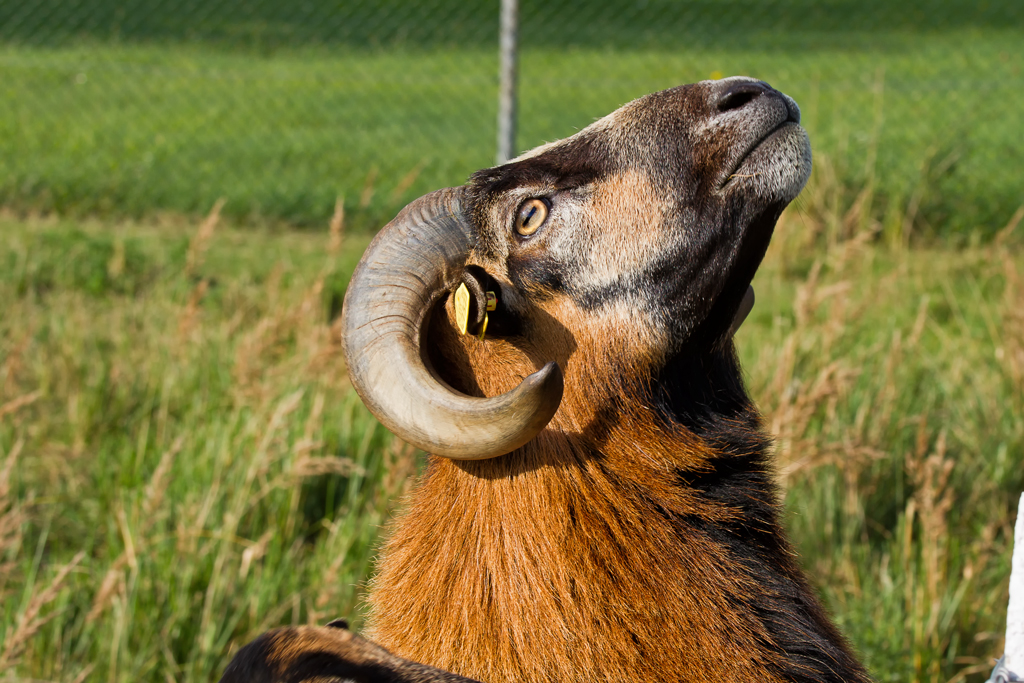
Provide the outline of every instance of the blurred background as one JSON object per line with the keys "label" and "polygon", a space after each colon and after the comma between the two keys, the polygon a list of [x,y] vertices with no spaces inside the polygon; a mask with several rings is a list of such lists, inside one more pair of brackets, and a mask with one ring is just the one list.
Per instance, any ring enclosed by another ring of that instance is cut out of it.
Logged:
{"label": "blurred background", "polygon": [[[392,438],[363,408],[346,378],[337,321],[349,276],[372,235],[410,200],[496,162],[499,3],[450,0],[0,0],[0,681],[214,681],[239,646],[270,627],[348,617],[358,629],[378,540],[423,466],[423,456]],[[1012,525],[1024,478],[1024,109],[1024,4],[1018,0],[598,0],[586,3],[520,1],[518,151],[570,134],[635,97],[686,82],[742,74],[762,78],[799,101],[816,156],[810,184],[782,217],[755,285],[758,303],[736,338],[750,389],[774,438],[788,528],[817,590],[878,681],[983,682],[1002,650]]]}
{"label": "blurred background", "polygon": [[[377,226],[413,197],[440,186],[459,184],[474,170],[493,164],[496,133],[498,4],[452,0],[323,2],[156,0],[0,1],[0,202],[12,208],[44,212],[142,215],[152,211],[206,212],[218,198],[226,198],[225,215],[322,225],[341,195],[352,225]],[[1024,7],[1013,0],[911,0],[907,1],[603,0],[583,5],[522,0],[520,12],[520,151],[568,135],[637,96],[685,82],[742,74],[762,78],[801,102],[818,159],[845,185],[876,185],[874,212],[891,220],[913,201],[914,213],[906,228],[931,233],[989,231],[1006,222],[1022,201],[1018,170],[1024,161],[1020,49]]]}

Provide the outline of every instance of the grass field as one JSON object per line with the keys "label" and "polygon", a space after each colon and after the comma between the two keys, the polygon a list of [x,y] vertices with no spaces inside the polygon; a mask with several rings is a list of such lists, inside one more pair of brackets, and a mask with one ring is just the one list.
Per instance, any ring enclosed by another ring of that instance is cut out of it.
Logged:
{"label": "grass field", "polygon": [[[0,299],[6,303],[0,320],[0,677],[51,681],[214,681],[236,647],[268,627],[348,616],[359,626],[362,590],[378,535],[420,466],[420,456],[392,439],[368,414],[348,387],[334,323],[345,281],[367,240],[338,230],[294,232],[153,220],[140,223],[17,219],[0,217]],[[751,388],[774,434],[787,503],[787,522],[817,588],[879,681],[983,681],[1001,647],[1014,502],[1024,484],[1024,252],[1009,232],[981,247],[909,249],[879,242],[854,213],[828,218],[828,188],[815,180],[797,210],[786,213],[756,284],[759,303],[737,338]]]}
{"label": "grass field", "polygon": [[[343,9],[312,6],[300,12],[281,2],[254,3],[245,17],[224,3],[209,3],[200,22],[149,0],[139,0],[128,18],[115,2],[96,0],[76,8],[49,0],[26,4],[0,0],[0,203],[24,212],[141,217],[160,210],[198,215],[223,196],[226,216],[320,226],[330,216],[336,196],[343,196],[353,229],[375,228],[413,197],[436,187],[461,183],[469,173],[492,163],[496,124],[496,17],[472,3],[350,3]],[[1017,171],[1024,162],[1020,112],[1024,109],[1024,11],[1019,3],[915,0],[909,3],[775,2],[628,3],[617,0],[596,6],[581,23],[568,6],[523,5],[520,148],[567,135],[636,96],[684,82],[740,73],[764,78],[801,102],[817,155],[848,189],[874,184],[876,218],[908,217],[906,230],[964,236],[975,230],[991,235],[1024,201]],[[856,198],[853,190],[838,198],[846,209]]]}
{"label": "grass field", "polygon": [[[495,132],[496,19],[490,5],[458,2],[246,3],[135,1],[129,14],[120,0],[0,0],[0,617],[0,681],[214,681],[236,648],[267,627],[348,616],[357,627],[378,538],[423,461],[375,423],[349,388],[335,324],[348,277],[372,232],[411,199],[492,163]],[[759,302],[737,338],[751,389],[776,440],[789,527],[814,584],[879,681],[982,682],[1001,650],[1013,512],[1024,481],[1024,249],[1021,239],[1024,87],[1024,3],[956,0],[779,0],[608,0],[579,22],[575,5],[523,0],[520,148],[567,135],[632,98],[680,83],[741,72],[762,78],[799,100],[816,154],[812,183],[784,218],[755,285]],[[343,196],[347,235],[331,216]],[[222,220],[201,218],[223,197]]]}

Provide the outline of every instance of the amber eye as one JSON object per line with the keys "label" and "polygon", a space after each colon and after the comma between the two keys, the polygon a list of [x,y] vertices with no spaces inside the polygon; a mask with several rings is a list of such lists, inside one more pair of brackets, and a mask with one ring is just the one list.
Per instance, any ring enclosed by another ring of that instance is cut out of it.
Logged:
{"label": "amber eye", "polygon": [[541,199],[534,198],[527,200],[521,204],[518,210],[515,222],[515,229],[518,234],[522,236],[529,236],[534,234],[544,223],[548,215],[549,209],[547,203]]}

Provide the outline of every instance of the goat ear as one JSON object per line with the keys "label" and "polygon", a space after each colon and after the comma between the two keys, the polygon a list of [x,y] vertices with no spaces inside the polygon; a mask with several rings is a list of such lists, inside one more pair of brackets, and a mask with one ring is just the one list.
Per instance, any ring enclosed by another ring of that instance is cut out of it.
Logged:
{"label": "goat ear", "polygon": [[522,321],[519,315],[502,305],[502,288],[499,282],[481,267],[476,265],[471,265],[466,267],[459,285],[454,292],[454,309],[457,326],[461,334],[470,334],[484,338],[484,334],[490,337],[505,337],[520,334],[522,327]]}
{"label": "goat ear", "polygon": [[753,286],[749,286],[742,300],[730,326],[727,337],[733,337],[739,328],[743,323],[752,309],[755,301]]}

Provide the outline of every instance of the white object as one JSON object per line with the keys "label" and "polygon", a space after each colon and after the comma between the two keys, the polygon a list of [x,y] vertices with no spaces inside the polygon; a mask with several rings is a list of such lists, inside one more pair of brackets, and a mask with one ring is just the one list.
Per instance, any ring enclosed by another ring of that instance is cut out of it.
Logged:
{"label": "white object", "polygon": [[1019,504],[1014,536],[1014,548],[1012,558],[1004,658],[1003,662],[1007,670],[1015,677],[1009,680],[1024,680],[1024,494],[1022,494]]}

